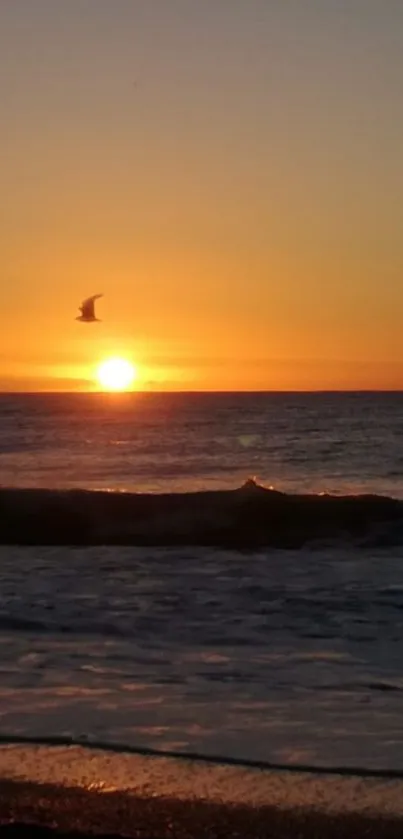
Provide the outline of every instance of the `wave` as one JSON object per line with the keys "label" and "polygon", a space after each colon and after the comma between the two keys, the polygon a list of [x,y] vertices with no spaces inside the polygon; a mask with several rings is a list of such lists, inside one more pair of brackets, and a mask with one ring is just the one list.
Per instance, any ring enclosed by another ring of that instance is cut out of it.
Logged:
{"label": "wave", "polygon": [[[52,772],[56,767],[56,755],[51,754],[53,750],[59,752],[59,757],[63,757],[63,748],[70,750],[75,747],[91,758],[98,752],[102,752],[106,755],[127,756],[163,759],[166,766],[167,759],[175,760],[184,765],[191,763],[222,767],[236,767],[264,772],[280,772],[291,776],[299,774],[306,775],[348,777],[403,780],[403,770],[390,768],[371,768],[366,766],[352,765],[323,764],[296,762],[281,762],[258,759],[251,759],[226,755],[210,754],[188,750],[181,751],[170,748],[156,748],[98,739],[90,735],[27,735],[16,733],[0,733],[0,748],[24,746],[28,747],[44,747],[48,750],[47,756],[50,760]],[[114,780],[117,784],[119,779],[116,775]],[[75,766],[70,762],[70,771]]]}
{"label": "wave", "polygon": [[0,544],[37,545],[114,545],[163,546],[194,545],[241,549],[255,549],[265,547],[296,549],[309,544],[322,544],[334,540],[353,540],[355,544],[387,546],[403,543],[403,502],[393,498],[374,495],[333,496],[329,495],[288,494],[263,487],[251,479],[238,489],[182,493],[150,494],[81,490],[57,490],[0,488]]}

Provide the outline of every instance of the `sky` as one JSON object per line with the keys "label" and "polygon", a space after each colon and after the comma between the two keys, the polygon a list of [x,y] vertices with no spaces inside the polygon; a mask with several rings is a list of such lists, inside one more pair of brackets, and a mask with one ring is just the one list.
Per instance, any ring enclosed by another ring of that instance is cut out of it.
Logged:
{"label": "sky", "polygon": [[[79,390],[94,387],[95,365],[111,356],[121,356],[138,365],[138,387],[161,390],[258,390],[403,389],[403,107],[403,3],[399,0],[2,0],[0,7],[0,115],[2,140],[0,162],[0,390]],[[97,311],[102,323],[87,325],[74,320],[83,297],[103,292]]]}

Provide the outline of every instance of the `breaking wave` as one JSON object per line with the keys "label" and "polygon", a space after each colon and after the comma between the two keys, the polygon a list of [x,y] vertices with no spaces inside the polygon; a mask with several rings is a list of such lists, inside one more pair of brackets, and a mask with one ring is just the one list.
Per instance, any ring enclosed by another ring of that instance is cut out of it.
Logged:
{"label": "breaking wave", "polygon": [[251,479],[238,489],[181,493],[151,494],[92,491],[88,490],[0,489],[0,544],[34,545],[119,545],[158,546],[193,545],[245,549],[267,547],[296,549],[311,544],[346,541],[359,545],[389,546],[403,543],[403,502],[393,498],[375,495],[329,495],[287,494],[263,487]]}

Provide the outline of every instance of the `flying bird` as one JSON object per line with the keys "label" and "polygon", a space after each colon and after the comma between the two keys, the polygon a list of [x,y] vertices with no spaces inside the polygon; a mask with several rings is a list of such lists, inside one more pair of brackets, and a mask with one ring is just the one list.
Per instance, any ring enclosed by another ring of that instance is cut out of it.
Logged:
{"label": "flying bird", "polygon": [[99,319],[95,315],[95,309],[94,305],[96,300],[104,296],[102,294],[96,294],[84,300],[82,304],[79,308],[81,315],[76,318],[76,320],[89,323],[94,322],[99,322]]}

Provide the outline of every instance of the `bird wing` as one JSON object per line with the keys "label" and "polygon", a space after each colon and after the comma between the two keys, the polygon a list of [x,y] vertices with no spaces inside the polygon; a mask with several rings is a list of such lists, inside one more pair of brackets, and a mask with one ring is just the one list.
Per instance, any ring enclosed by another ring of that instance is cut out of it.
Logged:
{"label": "bird wing", "polygon": [[82,312],[83,317],[93,318],[95,315],[94,305],[95,301],[103,296],[102,294],[96,294],[84,300],[79,310]]}

